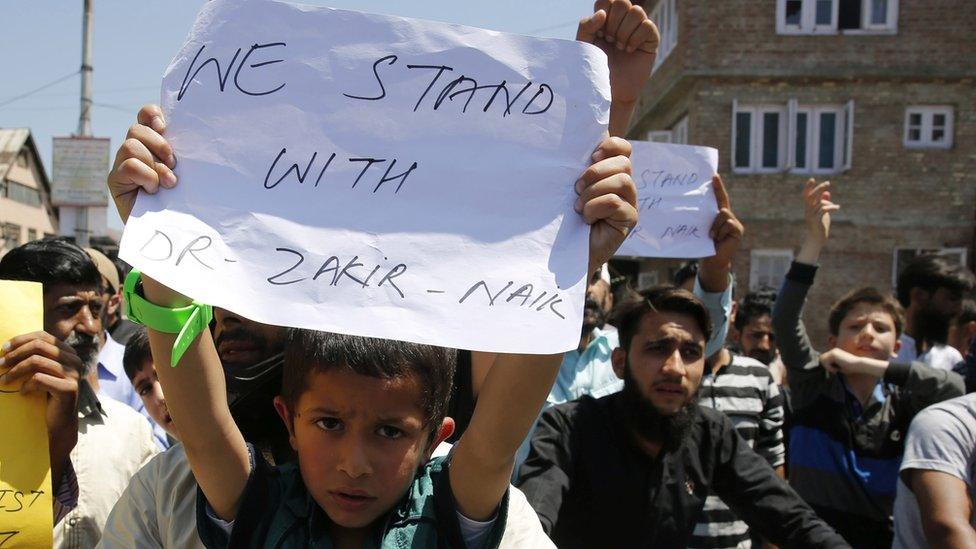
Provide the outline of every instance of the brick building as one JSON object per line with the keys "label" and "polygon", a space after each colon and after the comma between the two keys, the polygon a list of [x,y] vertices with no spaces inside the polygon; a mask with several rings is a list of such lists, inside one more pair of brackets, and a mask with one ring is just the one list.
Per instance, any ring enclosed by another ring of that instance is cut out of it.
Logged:
{"label": "brick building", "polygon": [[[972,267],[976,226],[976,39],[976,3],[965,0],[647,0],[643,3],[663,32],[658,65],[643,94],[630,135],[632,139],[661,140],[711,146],[720,150],[719,170],[729,187],[734,209],[746,225],[747,235],[734,265],[740,291],[766,283],[777,288],[803,236],[799,189],[808,177],[832,181],[834,198],[843,207],[834,217],[831,242],[823,258],[821,273],[811,295],[806,319],[817,345],[826,339],[826,313],[830,303],[851,288],[871,284],[889,291],[899,264],[923,250],[938,250]],[[616,261],[617,270],[647,283],[667,281],[678,265],[676,261]]]}

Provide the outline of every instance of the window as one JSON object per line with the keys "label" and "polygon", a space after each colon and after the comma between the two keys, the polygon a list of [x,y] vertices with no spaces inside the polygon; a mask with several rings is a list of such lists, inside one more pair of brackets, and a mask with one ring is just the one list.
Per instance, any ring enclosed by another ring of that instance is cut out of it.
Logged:
{"label": "window", "polygon": [[18,225],[10,223],[5,223],[0,226],[0,250],[0,256],[21,245],[21,227]]}
{"label": "window", "polygon": [[41,198],[38,189],[7,180],[0,187],[0,196],[25,204],[33,206],[41,206]]}
{"label": "window", "polygon": [[788,104],[790,115],[789,146],[790,158],[788,163],[794,173],[834,173],[850,168],[853,126],[853,102],[849,102],[846,106],[836,105],[799,105],[792,99]]}
{"label": "window", "polygon": [[767,173],[781,171],[785,165],[786,139],[786,107],[778,105],[759,105],[755,106],[741,105],[734,101],[733,108],[733,170],[740,173]]}
{"label": "window", "polygon": [[678,40],[678,16],[676,0],[659,0],[657,4],[650,14],[650,18],[658,27],[660,33],[661,39],[655,65],[661,64],[674,48]]}
{"label": "window", "polygon": [[953,137],[953,119],[954,109],[950,106],[921,106],[917,107],[909,107],[906,111],[904,142],[906,148],[940,148],[947,149],[952,147]]}
{"label": "window", "polygon": [[683,116],[678,122],[673,125],[671,130],[672,140],[673,143],[682,144],[688,144],[688,120],[687,116]]}
{"label": "window", "polygon": [[967,264],[967,248],[896,248],[893,253],[892,276],[892,287],[897,288],[897,278],[903,268],[912,260],[919,256],[931,254],[942,256],[954,263],[964,266]]}
{"label": "window", "polygon": [[852,33],[893,33],[897,31],[898,0],[777,0],[776,15],[776,26],[778,34],[835,34],[839,32]]}
{"label": "window", "polygon": [[30,242],[36,240],[37,240],[37,230],[35,229],[28,229],[27,234],[27,241]]}
{"label": "window", "polygon": [[672,135],[671,131],[664,130],[662,131],[649,131],[648,133],[647,140],[652,142],[665,143],[672,143]]}
{"label": "window", "polygon": [[797,173],[836,173],[850,168],[852,158],[854,105],[852,100],[845,105],[800,105],[792,99],[784,105],[740,105],[737,101],[733,102],[733,122],[732,151],[733,171],[740,173],[770,173],[788,170]]}
{"label": "window", "polygon": [[780,287],[793,259],[792,250],[760,249],[751,251],[750,258],[750,291],[756,290],[763,286],[768,286],[774,288]]}

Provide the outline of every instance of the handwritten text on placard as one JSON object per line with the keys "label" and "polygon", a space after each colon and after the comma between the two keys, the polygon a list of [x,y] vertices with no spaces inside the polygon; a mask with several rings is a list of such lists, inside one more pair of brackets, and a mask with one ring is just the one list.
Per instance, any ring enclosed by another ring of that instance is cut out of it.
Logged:
{"label": "handwritten text on placard", "polygon": [[163,104],[168,124],[166,134],[178,154],[178,188],[152,196],[140,196],[121,243],[121,257],[181,292],[263,322],[488,351],[559,353],[577,345],[584,297],[588,229],[574,209],[573,185],[605,131],[610,103],[606,57],[596,48],[573,41],[536,39],[455,25],[274,2],[218,0],[206,3],[186,43],[163,77]]}
{"label": "handwritten text on placard", "polygon": [[714,245],[707,234],[718,211],[710,182],[717,169],[718,153],[714,148],[633,141],[632,163],[635,183],[638,191],[638,205],[639,222],[616,254],[622,256],[680,258],[696,258],[714,255]]}

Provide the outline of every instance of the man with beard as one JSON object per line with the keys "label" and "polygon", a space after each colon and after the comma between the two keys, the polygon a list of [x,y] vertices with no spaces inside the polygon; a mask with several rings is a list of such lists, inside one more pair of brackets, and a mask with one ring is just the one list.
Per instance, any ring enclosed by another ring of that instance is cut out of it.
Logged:
{"label": "man with beard", "polygon": [[[19,346],[22,350],[47,348],[41,353],[52,372],[67,368],[75,369],[80,378],[78,393],[78,430],[77,441],[70,453],[79,491],[78,504],[54,527],[54,547],[91,548],[98,542],[107,515],[139,467],[157,451],[148,422],[139,414],[124,404],[105,396],[96,396],[97,373],[95,369],[102,331],[101,314],[102,305],[101,276],[91,258],[80,248],[63,238],[45,238],[16,248],[0,259],[0,278],[41,282],[43,286],[44,312],[44,334],[31,334],[33,342]],[[63,347],[62,342],[71,348],[77,360]],[[12,349],[5,358],[9,359],[17,349]]]}
{"label": "man with beard", "polygon": [[973,275],[963,266],[951,264],[944,258],[934,255],[923,255],[911,261],[897,277],[897,298],[906,311],[905,329],[900,339],[901,345],[897,359],[902,362],[917,360],[935,368],[950,370],[963,359],[962,355],[947,343],[949,329],[952,319],[959,314],[963,298],[972,294],[974,287]]}
{"label": "man with beard", "polygon": [[771,318],[773,305],[776,295],[776,291],[768,287],[764,287],[748,293],[742,300],[741,304],[737,309],[733,325],[732,336],[742,355],[752,358],[768,366],[773,362],[777,355],[777,351]]}
{"label": "man with beard", "polygon": [[[214,340],[224,371],[231,413],[244,436],[270,463],[285,463],[294,459],[294,453],[289,444],[287,431],[277,416],[272,400],[280,393],[283,358],[282,352],[285,329],[252,321],[229,311],[214,307]],[[99,548],[160,548],[165,547],[204,548],[195,528],[197,486],[182,446],[178,444],[152,460],[137,473],[109,516]]]}
{"label": "man with beard", "polygon": [[[613,305],[608,269],[605,264],[601,270],[594,271],[588,283],[580,343],[578,348],[565,354],[544,408],[568,402],[586,396],[597,398],[619,392],[623,387],[623,382],[612,366],[612,352],[620,346],[616,328],[606,323]],[[715,255],[702,260],[691,285],[694,293],[705,305],[714,324],[711,336],[707,342],[705,351],[709,356],[721,349],[727,332],[732,303],[731,261],[745,230],[731,210],[728,196],[720,176],[714,176],[713,181],[719,212],[709,232],[716,249]],[[516,454],[515,478],[519,473],[519,467],[528,455],[534,430],[530,431]]]}
{"label": "man with beard", "polygon": [[619,331],[621,346],[612,352],[613,369],[624,381],[624,391],[598,399],[587,397],[550,408],[542,416],[533,439],[530,456],[521,468],[519,485],[557,546],[565,549],[597,547],[687,547],[709,492],[718,493],[734,510],[774,543],[811,547],[842,547],[847,546],[737,434],[731,421],[721,413],[699,406],[695,398],[705,365],[705,344],[712,332],[708,313],[701,301],[687,291],[670,287],[660,287],[644,291],[620,306],[612,318]]}

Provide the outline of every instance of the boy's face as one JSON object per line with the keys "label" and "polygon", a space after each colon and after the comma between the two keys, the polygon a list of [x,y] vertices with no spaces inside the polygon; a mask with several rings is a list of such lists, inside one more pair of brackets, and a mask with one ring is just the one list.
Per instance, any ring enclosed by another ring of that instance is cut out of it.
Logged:
{"label": "boy's face", "polygon": [[857,303],[847,314],[840,323],[838,334],[830,336],[828,342],[832,347],[837,347],[858,356],[868,357],[887,361],[896,355],[901,345],[896,333],[895,324],[890,314],[881,305],[868,303]]}
{"label": "boy's face", "polygon": [[280,398],[276,399],[276,407],[289,427],[291,444],[298,454],[301,473],[308,491],[333,522],[346,529],[367,527],[395,506],[407,491],[419,467],[427,461],[433,448],[451,433],[453,424],[450,419],[439,427],[438,437],[429,446],[430,427],[424,427],[424,410],[421,405],[421,388],[415,376],[387,380],[360,375],[343,369],[335,368],[310,374],[307,390],[299,397],[289,421],[289,411]]}
{"label": "boy's face", "polygon": [[612,356],[614,370],[618,377],[624,380],[626,364],[629,360],[630,375],[643,397],[661,414],[666,416],[674,414],[693,399],[698,390],[702,378],[705,359],[704,355],[705,337],[694,318],[687,314],[668,312],[651,312],[644,315],[627,351],[622,348],[615,349]]}
{"label": "boy's face", "polygon": [[147,359],[132,379],[132,383],[135,390],[142,400],[144,406],[152,419],[159,425],[171,436],[178,439],[178,432],[169,413],[156,370],[151,359]]}

